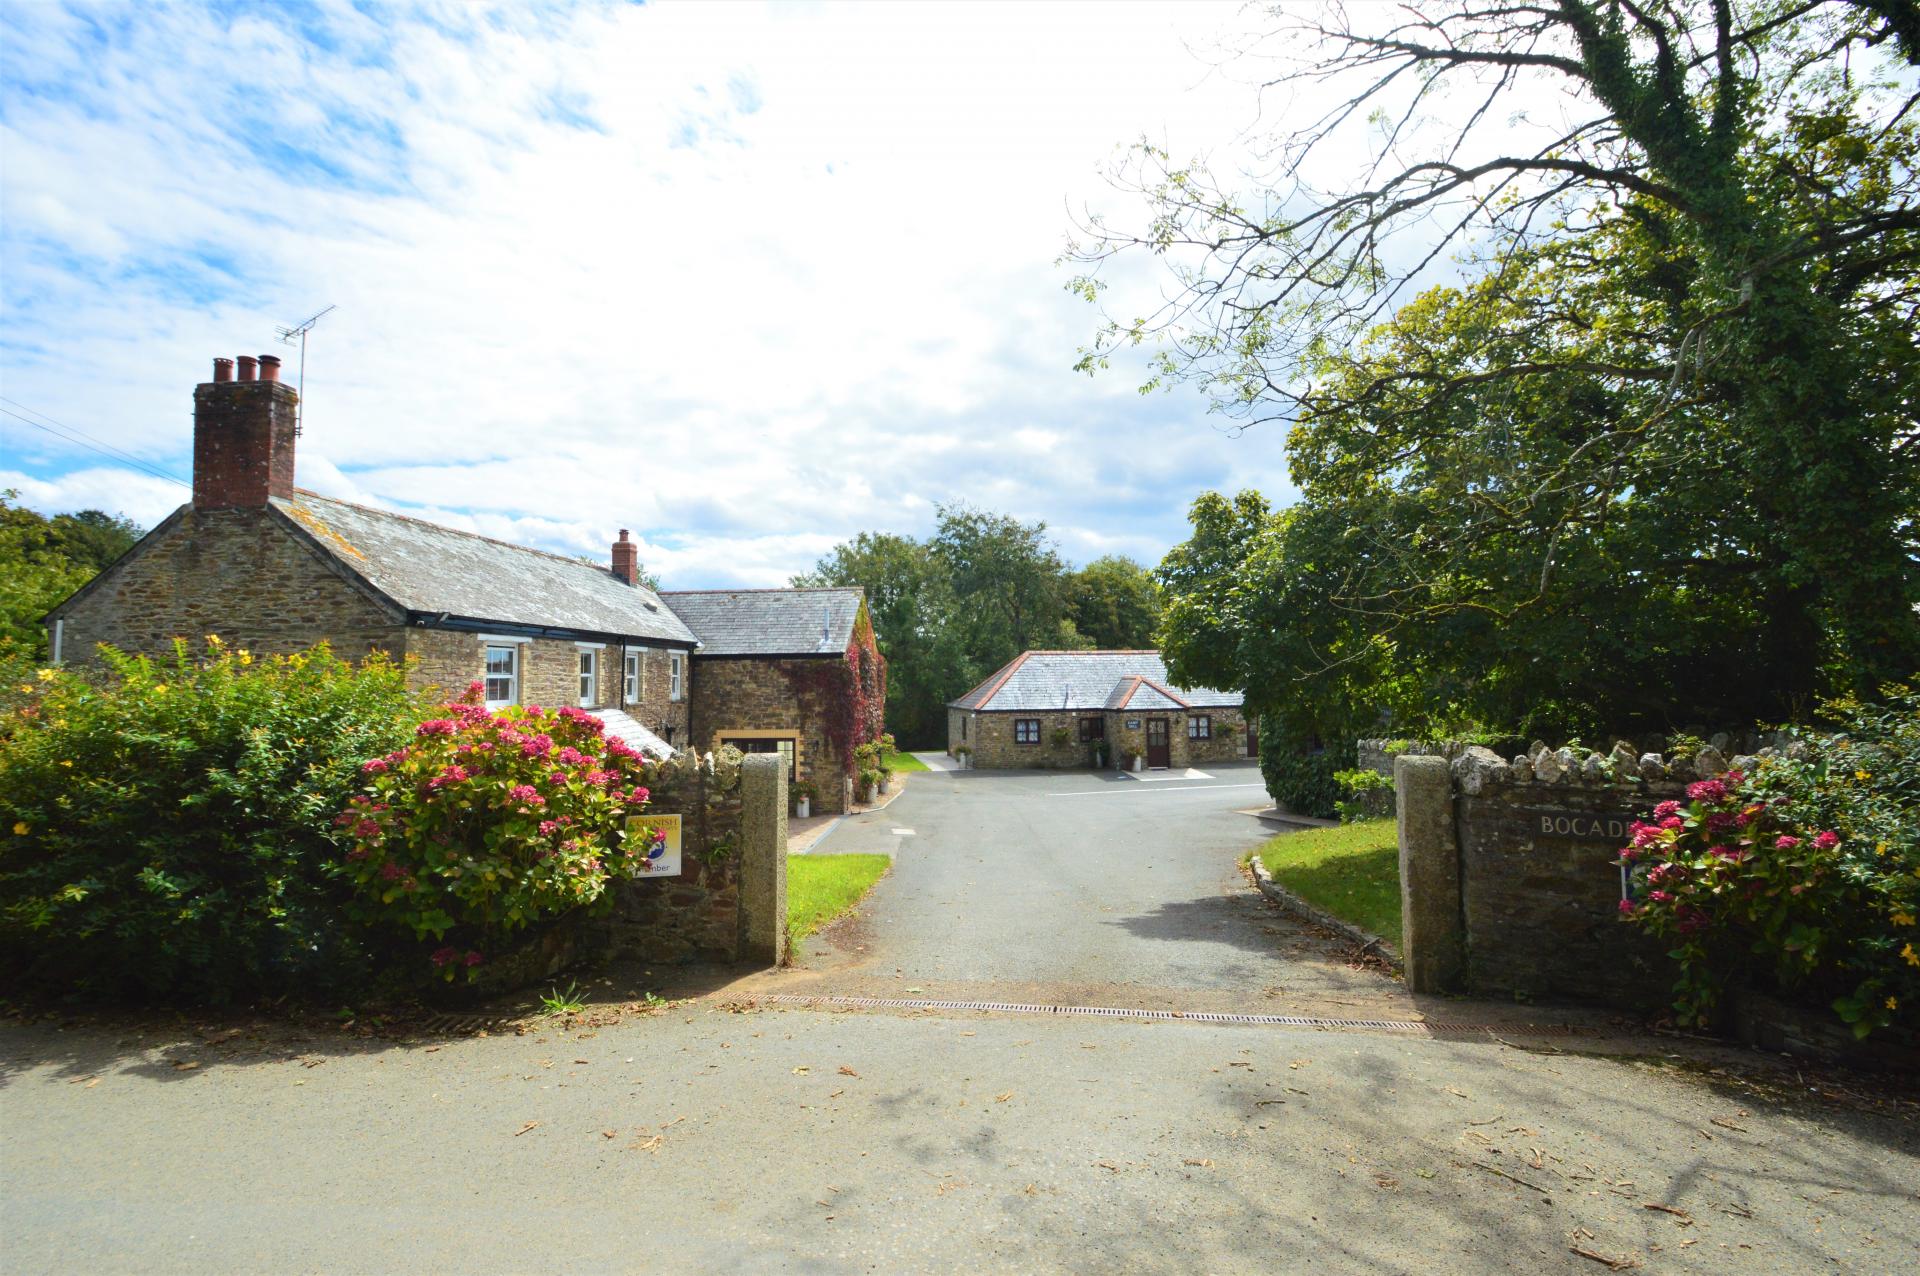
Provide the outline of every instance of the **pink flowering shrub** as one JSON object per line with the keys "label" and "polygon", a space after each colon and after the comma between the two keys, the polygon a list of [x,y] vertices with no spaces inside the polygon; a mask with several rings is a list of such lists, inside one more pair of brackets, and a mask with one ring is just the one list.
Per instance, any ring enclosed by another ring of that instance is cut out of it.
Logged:
{"label": "pink flowering shrub", "polygon": [[335,819],[349,842],[342,866],[356,886],[363,919],[407,930],[415,939],[439,941],[430,962],[445,977],[476,971],[493,947],[519,929],[581,907],[607,902],[611,882],[645,873],[658,841],[627,842],[625,818],[641,812],[648,799],[642,754],[604,733],[602,721],[577,708],[510,707],[495,714],[482,706],[477,682],[461,700],[416,728],[412,743],[361,765],[364,788]]}
{"label": "pink flowering shrub", "polygon": [[1863,1037],[1874,1030],[1912,1021],[1920,998],[1920,929],[1920,810],[1920,724],[1911,698],[1882,709],[1829,705],[1853,713],[1849,732],[1824,738],[1806,759],[1767,759],[1749,776],[1736,771],[1689,785],[1686,800],[1662,802],[1647,823],[1636,823],[1620,861],[1631,868],[1636,897],[1621,904],[1624,918],[1674,942],[1670,955],[1681,965],[1673,1003],[1681,1024],[1706,1027],[1714,1021],[1726,985],[1737,978],[1793,995],[1818,997]]}

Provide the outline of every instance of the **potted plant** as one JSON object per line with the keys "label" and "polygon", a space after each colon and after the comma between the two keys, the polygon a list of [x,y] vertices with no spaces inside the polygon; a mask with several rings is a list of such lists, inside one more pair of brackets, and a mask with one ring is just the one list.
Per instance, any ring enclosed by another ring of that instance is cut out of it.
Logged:
{"label": "potted plant", "polygon": [[1144,755],[1130,749],[1126,755],[1127,769],[1138,773],[1144,770]]}
{"label": "potted plant", "polygon": [[795,817],[802,819],[810,818],[811,803],[817,798],[815,787],[810,782],[799,782],[791,787],[790,792],[792,798]]}
{"label": "potted plant", "polygon": [[953,752],[956,762],[960,769],[970,769],[971,765],[972,751],[969,745],[961,744],[956,746]]}
{"label": "potted plant", "polygon": [[1064,747],[1071,742],[1072,736],[1068,728],[1061,726],[1053,729],[1050,734],[1051,743],[1056,747]]}
{"label": "potted plant", "polygon": [[862,804],[872,805],[876,800],[880,781],[880,774],[877,770],[869,768],[859,772],[859,784]]}
{"label": "potted plant", "polygon": [[1107,759],[1106,745],[1102,742],[1096,742],[1092,745],[1091,754],[1091,764],[1094,769],[1101,769],[1105,767]]}

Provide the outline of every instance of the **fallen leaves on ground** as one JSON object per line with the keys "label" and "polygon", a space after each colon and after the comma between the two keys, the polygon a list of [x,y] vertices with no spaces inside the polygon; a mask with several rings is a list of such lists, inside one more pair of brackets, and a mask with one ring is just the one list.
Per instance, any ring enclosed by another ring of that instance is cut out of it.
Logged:
{"label": "fallen leaves on ground", "polygon": [[850,1066],[842,1065],[838,1069],[838,1073],[841,1075],[857,1078],[861,1075]]}
{"label": "fallen leaves on ground", "polygon": [[1211,1168],[1215,1162],[1208,1158],[1186,1158],[1183,1163],[1188,1166],[1204,1168]]}
{"label": "fallen leaves on ground", "polygon": [[1615,1271],[1639,1268],[1642,1264],[1639,1259],[1627,1257],[1615,1257],[1575,1244],[1568,1247],[1575,1254],[1602,1264]]}
{"label": "fallen leaves on ground", "polygon": [[516,1131],[514,1137],[518,1137],[538,1127],[542,1123],[536,1119],[525,1123],[520,1129]]}
{"label": "fallen leaves on ground", "polygon": [[1004,1103],[1010,1100],[1013,1096],[1013,1091],[1007,1091],[995,1096],[995,1102]]}
{"label": "fallen leaves on ground", "polygon": [[175,1070],[186,1071],[198,1069],[200,1065],[199,1061],[175,1061],[172,1065]]}

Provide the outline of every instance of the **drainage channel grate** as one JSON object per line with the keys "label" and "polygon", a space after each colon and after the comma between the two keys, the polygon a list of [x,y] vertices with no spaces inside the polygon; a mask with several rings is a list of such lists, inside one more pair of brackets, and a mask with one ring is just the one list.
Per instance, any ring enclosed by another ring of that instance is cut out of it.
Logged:
{"label": "drainage channel grate", "polygon": [[770,1002],[807,1008],[949,1010],[1128,1018],[1161,1021],[1182,1021],[1239,1026],[1280,1026],[1335,1030],[1365,1030],[1403,1032],[1426,1035],[1505,1033],[1530,1037],[1572,1035],[1580,1029],[1566,1024],[1495,1025],[1440,1021],[1415,1021],[1348,1019],[1308,1016],[1140,1009],[1119,1007],[1047,1005],[982,1001],[775,994],[764,999]]}
{"label": "drainage channel grate", "polygon": [[490,1030],[504,1021],[494,1017],[448,1014],[434,1014],[420,1021],[414,1026],[420,1031],[434,1034],[462,1034]]}

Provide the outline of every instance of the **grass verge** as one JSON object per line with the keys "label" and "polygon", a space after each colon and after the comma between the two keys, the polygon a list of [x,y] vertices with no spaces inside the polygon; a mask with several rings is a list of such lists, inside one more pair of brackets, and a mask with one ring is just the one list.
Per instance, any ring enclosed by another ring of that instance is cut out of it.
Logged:
{"label": "grass verge", "polygon": [[930,769],[924,762],[909,753],[894,752],[888,755],[885,762],[886,767],[896,772],[924,772]]}
{"label": "grass verge", "polygon": [[787,881],[789,939],[796,944],[857,905],[891,864],[888,856],[875,854],[844,854],[836,855],[789,855]]}
{"label": "grass verge", "polygon": [[1397,944],[1401,934],[1401,907],[1396,822],[1391,818],[1277,835],[1255,851],[1276,882],[1324,910]]}

